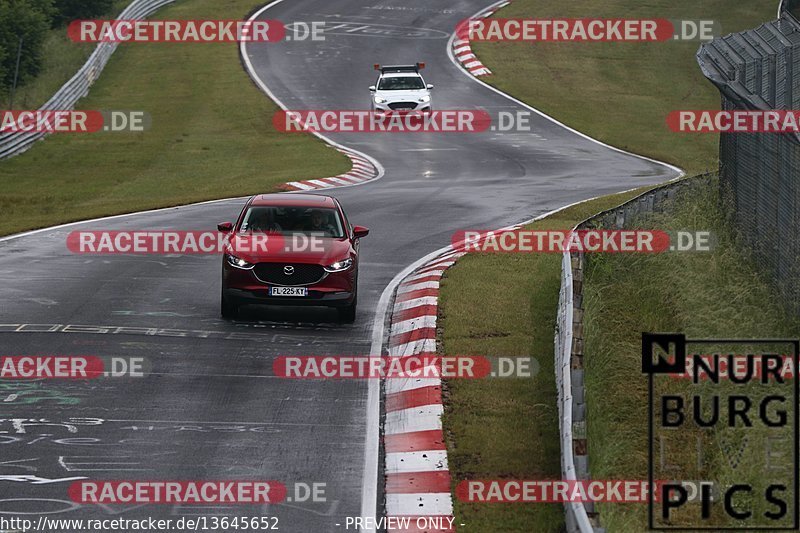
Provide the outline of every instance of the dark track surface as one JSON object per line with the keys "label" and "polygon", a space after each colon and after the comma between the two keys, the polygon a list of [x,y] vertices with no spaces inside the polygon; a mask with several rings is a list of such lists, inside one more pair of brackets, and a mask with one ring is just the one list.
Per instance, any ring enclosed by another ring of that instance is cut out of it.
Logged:
{"label": "dark track surface", "polygon": [[[270,377],[275,355],[368,354],[373,316],[380,294],[395,274],[418,258],[449,243],[451,234],[459,229],[503,227],[572,202],[676,177],[673,170],[595,144],[545,119],[534,118],[534,133],[334,135],[333,140],[375,157],[386,169],[385,177],[375,183],[328,192],[341,200],[353,223],[369,226],[372,234],[363,241],[358,319],[354,325],[337,325],[334,314],[325,310],[249,311],[236,324],[219,319],[220,258],[207,256],[116,257],[71,255],[64,245],[70,227],[0,242],[0,345],[2,354],[117,355],[146,357],[155,372],[146,378],[68,383],[0,384],[0,476],[36,476],[53,479],[84,475],[91,479],[265,479],[327,483],[328,503],[187,510],[170,506],[73,508],[65,491],[70,482],[42,484],[0,478],[0,516],[49,513],[58,518],[176,516],[194,514],[238,516],[279,515],[282,532],[340,531],[345,516],[360,515],[367,385],[350,381],[287,381]],[[411,39],[328,33],[325,41],[248,45],[247,52],[258,74],[283,103],[293,109],[364,109],[369,105],[367,87],[374,82],[373,63],[427,62],[427,81],[436,85],[434,100],[437,109],[517,110],[521,107],[465,77],[447,57],[446,44],[455,24],[487,4],[485,0],[455,0],[433,3],[422,0],[290,0],[270,8],[261,17],[289,22],[320,20],[431,29],[429,39]],[[79,229],[212,229],[220,221],[234,219],[243,201],[230,200],[88,223]],[[66,332],[64,326],[73,324],[130,328]],[[21,324],[62,325],[57,327],[19,328]]]}

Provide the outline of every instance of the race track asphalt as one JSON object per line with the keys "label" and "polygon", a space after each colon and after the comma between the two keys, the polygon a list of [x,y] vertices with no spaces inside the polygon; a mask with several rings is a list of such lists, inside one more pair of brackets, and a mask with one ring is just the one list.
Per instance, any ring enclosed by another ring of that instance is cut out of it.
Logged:
{"label": "race track asphalt", "polygon": [[[220,258],[215,256],[95,256],[70,254],[65,245],[66,234],[75,229],[148,229],[213,230],[218,222],[236,218],[243,198],[150,212],[46,231],[0,242],[0,344],[4,355],[90,355],[144,357],[153,369],[148,377],[81,381],[1,382],[0,389],[0,516],[80,518],[277,515],[283,532],[342,531],[345,517],[360,515],[365,445],[367,384],[354,381],[281,380],[272,376],[272,362],[277,355],[369,354],[374,313],[381,293],[393,277],[411,262],[448,244],[455,230],[501,228],[580,200],[675,178],[675,169],[616,151],[576,134],[543,117],[534,114],[532,132],[331,134],[333,140],[375,158],[385,168],[384,178],[368,184],[328,191],[341,200],[353,223],[368,226],[372,233],[362,242],[358,316],[355,325],[340,325],[329,310],[247,309],[239,321],[227,322],[219,317]],[[447,44],[456,23],[488,5],[484,0],[285,0],[259,16],[284,21],[326,21],[325,40],[248,44],[245,49],[256,74],[289,109],[367,109],[374,63],[397,64],[425,61],[437,109],[524,110],[518,104],[468,78],[448,57]],[[327,502],[312,503],[287,502],[269,507],[83,506],[70,502],[66,492],[72,476],[94,479],[258,479],[327,484]]]}

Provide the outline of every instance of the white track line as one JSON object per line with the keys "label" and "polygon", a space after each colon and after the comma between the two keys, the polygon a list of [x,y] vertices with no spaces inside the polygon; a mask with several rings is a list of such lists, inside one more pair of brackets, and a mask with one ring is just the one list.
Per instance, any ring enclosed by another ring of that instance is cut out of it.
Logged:
{"label": "white track line", "polygon": [[[247,41],[240,41],[240,55],[249,74],[261,90],[281,108],[285,111],[289,110],[280,99],[278,99],[255,70],[247,52]],[[377,171],[377,175],[369,181],[374,181],[382,178],[385,173],[385,169],[377,160],[365,153],[347,147],[336,142],[324,135],[318,132],[309,132],[327,143],[347,153],[351,153],[371,163]],[[256,11],[248,20],[249,23],[255,20],[268,10],[282,3],[285,0],[276,0]],[[361,185],[359,183],[348,186]]]}
{"label": "white track line", "polygon": [[[548,120],[581,137],[611,150],[654,163],[668,168],[678,173],[678,176],[668,181],[674,181],[681,178],[685,175],[685,171],[678,167],[665,162],[630,152],[610,145],[572,128],[539,110],[525,103],[479,79],[470,74],[468,71],[464,70],[455,58],[452,51],[456,36],[455,31],[451,36],[446,48],[448,56],[453,64],[467,77],[477,83]],[[498,9],[505,0],[493,4],[486,8],[480,10],[470,18],[475,18],[486,10],[493,8]]]}

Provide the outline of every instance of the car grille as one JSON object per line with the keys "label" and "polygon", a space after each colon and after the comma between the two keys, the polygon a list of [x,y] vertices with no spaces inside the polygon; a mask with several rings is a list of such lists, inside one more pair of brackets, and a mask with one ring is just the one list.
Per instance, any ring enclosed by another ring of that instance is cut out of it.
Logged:
{"label": "car grille", "polygon": [[416,108],[417,104],[414,102],[396,102],[388,104],[388,107],[393,110],[412,110]]}
{"label": "car grille", "polygon": [[[256,276],[261,282],[277,285],[287,286],[315,284],[324,278],[326,274],[322,266],[314,264],[276,263],[257,263],[253,269]],[[285,267],[291,267],[295,270],[290,274],[285,273]]]}

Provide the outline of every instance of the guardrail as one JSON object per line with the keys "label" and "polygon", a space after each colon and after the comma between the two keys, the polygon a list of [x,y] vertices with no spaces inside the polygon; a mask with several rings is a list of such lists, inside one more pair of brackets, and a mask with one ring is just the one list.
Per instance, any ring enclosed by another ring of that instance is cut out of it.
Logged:
{"label": "guardrail", "polygon": [[[578,298],[582,297],[582,287],[574,283],[573,258],[569,252],[565,252],[562,257],[562,273],[555,341],[555,369],[558,394],[559,426],[560,426],[562,479],[567,480],[587,479],[588,475],[588,461],[579,461],[583,466],[580,471],[576,468],[574,448],[583,453],[579,456],[585,458],[585,412],[583,408],[582,365],[582,355],[579,359],[579,368],[573,368],[572,360],[575,349],[575,292],[577,287]],[[565,519],[567,532],[589,533],[602,530],[594,528],[597,521],[596,515],[588,504],[570,502],[565,504]],[[573,382],[582,384],[577,390],[573,390]],[[590,520],[589,512],[593,515],[594,520]],[[584,444],[581,450],[581,440]]]}
{"label": "guardrail", "polygon": [[[72,78],[63,85],[39,110],[73,110],[78,101],[88,94],[90,87],[101,73],[119,43],[113,42],[103,42],[98,44],[85,63]],[[26,151],[37,141],[45,137],[47,132],[7,132],[0,135],[0,159],[12,157]],[[118,19],[140,20],[146,17],[165,5],[176,0],[135,0],[120,13]]]}
{"label": "guardrail", "polygon": [[[589,479],[586,407],[584,390],[583,281],[585,258],[582,252],[565,252],[562,256],[561,283],[554,348],[561,445],[562,480],[580,480]],[[574,230],[595,228],[620,229],[643,214],[656,212],[662,204],[674,197],[678,190],[688,187],[708,187],[710,173],[671,182],[650,190],[612,209],[598,213],[575,226]],[[602,533],[599,514],[591,502],[586,503],[565,503],[566,532],[571,533]]]}

